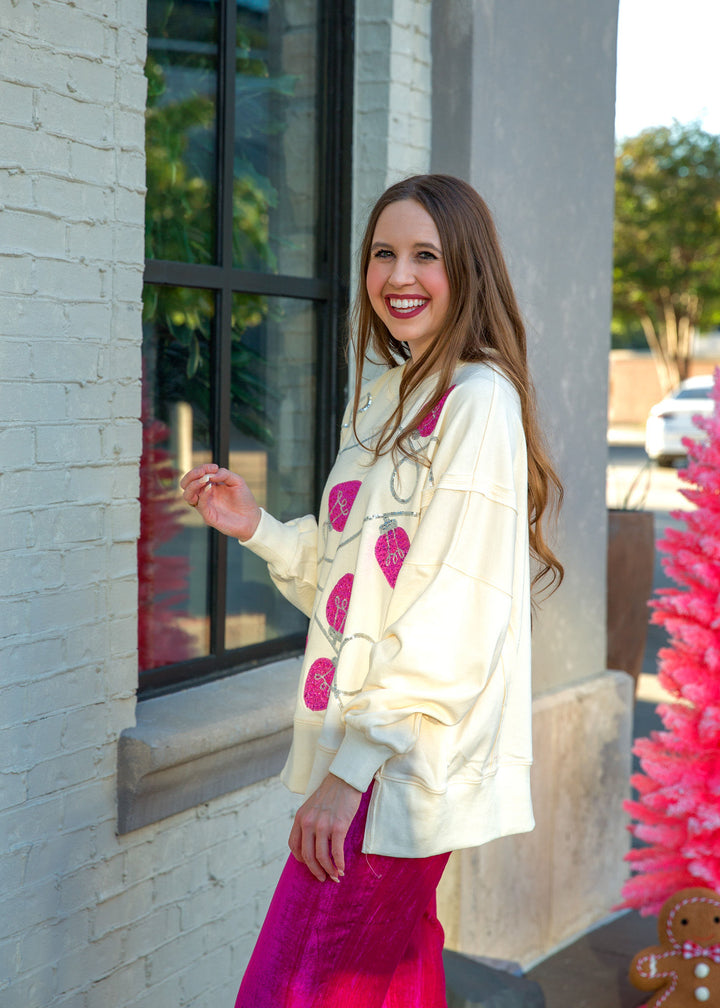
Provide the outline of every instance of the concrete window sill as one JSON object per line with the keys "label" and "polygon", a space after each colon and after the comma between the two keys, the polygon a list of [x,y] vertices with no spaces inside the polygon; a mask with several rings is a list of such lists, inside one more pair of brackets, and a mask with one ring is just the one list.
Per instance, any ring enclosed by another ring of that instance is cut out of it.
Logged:
{"label": "concrete window sill", "polygon": [[118,832],[123,834],[274,775],[281,770],[289,748],[296,690],[302,658],[292,658],[170,695],[137,702],[136,725],[121,732],[118,750]]}

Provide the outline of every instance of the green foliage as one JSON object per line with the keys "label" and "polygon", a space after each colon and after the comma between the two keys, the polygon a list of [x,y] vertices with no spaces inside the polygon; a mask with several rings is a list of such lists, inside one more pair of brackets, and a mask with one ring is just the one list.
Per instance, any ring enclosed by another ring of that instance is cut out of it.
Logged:
{"label": "green foliage", "polygon": [[613,350],[622,350],[648,351],[648,344],[641,326],[635,319],[627,322],[614,318],[611,327],[611,346]]}
{"label": "green foliage", "polygon": [[[210,98],[197,94],[175,101],[166,99],[166,79],[164,70],[153,56],[149,55],[146,64],[148,95],[146,118],[146,257],[181,262],[210,263],[213,258],[215,235],[215,187],[207,176],[212,174],[214,165],[213,136],[215,128],[215,104]],[[189,152],[191,140],[202,152],[191,158]]]}
{"label": "green foliage", "polygon": [[[185,400],[193,406],[196,435],[206,444],[209,439],[209,424],[212,413],[213,333],[215,310],[213,293],[208,290],[145,284],[143,295],[143,312],[145,324],[144,356],[154,358],[154,384],[164,404]],[[230,418],[235,428],[266,444],[273,444],[272,428],[268,414],[268,402],[275,396],[265,381],[266,365],[264,356],[248,337],[256,328],[280,312],[271,308],[265,296],[242,294],[233,298],[230,374],[231,385]]]}
{"label": "green foliage", "polygon": [[720,319],[720,137],[704,132],[698,124],[683,125],[676,123],[671,127],[652,128],[622,142],[616,154],[614,277],[613,290],[614,331],[619,333],[640,325],[663,370],[667,386],[686,376],[693,334],[698,327],[711,326]]}

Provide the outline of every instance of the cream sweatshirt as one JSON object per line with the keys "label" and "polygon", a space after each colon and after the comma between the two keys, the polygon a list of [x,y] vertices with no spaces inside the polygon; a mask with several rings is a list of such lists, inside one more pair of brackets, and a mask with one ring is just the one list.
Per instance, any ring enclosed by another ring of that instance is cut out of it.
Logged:
{"label": "cream sweatshirt", "polygon": [[[312,515],[282,524],[264,511],[255,535],[243,544],[267,561],[271,577],[281,592],[311,619],[297,700],[292,747],[282,777],[291,791],[310,794],[329,771],[363,792],[374,782],[363,847],[367,853],[420,858],[533,829],[529,781],[531,749],[530,617],[526,450],[518,395],[507,377],[487,364],[458,364],[451,387],[412,436],[429,465],[386,453],[375,462],[353,435],[350,407],[346,410],[338,455],[323,493],[318,522]],[[365,388],[356,422],[359,439],[370,446],[396,405],[403,364],[384,373]],[[408,407],[411,412],[432,394],[435,378],[426,380]]]}

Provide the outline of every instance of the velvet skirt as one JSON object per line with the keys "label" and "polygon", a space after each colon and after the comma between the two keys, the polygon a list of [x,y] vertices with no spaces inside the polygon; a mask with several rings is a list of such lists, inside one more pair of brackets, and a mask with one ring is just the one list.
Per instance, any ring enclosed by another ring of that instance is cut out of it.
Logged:
{"label": "velvet skirt", "polygon": [[418,859],[406,859],[363,854],[361,849],[371,791],[366,792],[345,840],[345,875],[336,884],[332,880],[318,881],[305,866],[290,856],[278,884],[236,1000],[236,1008],[446,1008],[445,982],[442,958],[443,930],[436,916],[436,889],[450,854]]}

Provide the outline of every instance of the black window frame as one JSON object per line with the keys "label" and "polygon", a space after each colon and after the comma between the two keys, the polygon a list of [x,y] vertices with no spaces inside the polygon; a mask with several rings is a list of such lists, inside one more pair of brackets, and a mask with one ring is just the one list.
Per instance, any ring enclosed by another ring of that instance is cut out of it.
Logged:
{"label": "black window frame", "polygon": [[[305,277],[246,271],[233,266],[232,236],[233,218],[232,190],[235,129],[234,107],[237,0],[221,0],[218,84],[217,248],[215,265],[149,259],[145,261],[144,284],[211,290],[215,293],[218,353],[213,356],[213,456],[223,465],[229,457],[230,356],[232,333],[232,295],[247,293],[313,301],[317,312],[314,506],[317,511],[325,479],[337,450],[339,428],[346,397],[347,369],[343,345],[349,303],[354,32],[354,0],[318,0],[319,29],[318,62],[318,134],[319,156],[317,249],[315,277]],[[305,633],[231,650],[224,647],[228,539],[212,530],[209,554],[209,603],[211,618],[210,655],[139,672],[138,694],[143,698],[194,686],[260,665],[272,660],[299,654],[304,649]]]}

